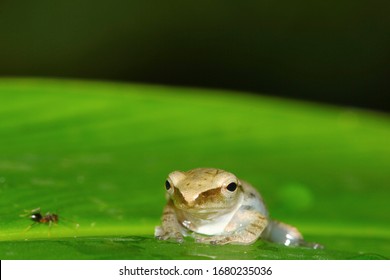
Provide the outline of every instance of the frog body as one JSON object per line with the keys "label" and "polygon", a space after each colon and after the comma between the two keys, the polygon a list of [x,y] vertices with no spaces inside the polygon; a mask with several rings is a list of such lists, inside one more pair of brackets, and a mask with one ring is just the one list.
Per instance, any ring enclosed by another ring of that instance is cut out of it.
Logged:
{"label": "frog body", "polygon": [[167,203],[163,211],[161,226],[155,228],[155,237],[162,240],[173,239],[181,243],[184,236],[193,236],[197,242],[216,244],[251,244],[260,238],[275,242],[284,244],[288,246],[305,244],[301,233],[294,227],[270,219],[267,209],[259,192],[248,183],[237,178],[234,174],[220,169],[210,168],[197,168],[186,172],[176,171],[170,173],[165,183]]}

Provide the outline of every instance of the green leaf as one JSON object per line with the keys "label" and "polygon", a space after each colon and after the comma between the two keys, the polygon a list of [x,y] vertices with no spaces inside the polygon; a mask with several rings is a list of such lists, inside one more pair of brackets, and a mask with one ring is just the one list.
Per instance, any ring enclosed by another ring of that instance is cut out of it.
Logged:
{"label": "green leaf", "polygon": [[[332,107],[232,92],[201,89],[62,80],[15,79],[0,79],[0,259],[381,259],[390,256],[389,190],[390,174],[390,119],[387,115],[353,109]],[[250,182],[262,193],[272,217],[293,225],[300,229],[307,240],[322,243],[326,249],[291,248],[262,241],[249,246],[230,245],[216,246],[195,243],[187,238],[183,244],[154,240],[154,227],[159,224],[164,203],[164,182],[168,173],[174,170],[188,170],[196,167],[215,167],[225,169]],[[25,212],[40,207],[44,213],[49,212],[59,214],[59,224],[33,224]]]}

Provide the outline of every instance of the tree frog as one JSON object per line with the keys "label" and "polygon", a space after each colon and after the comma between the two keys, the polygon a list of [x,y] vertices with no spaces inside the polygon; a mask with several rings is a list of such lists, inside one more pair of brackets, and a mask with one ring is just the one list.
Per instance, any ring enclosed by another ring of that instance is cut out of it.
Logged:
{"label": "tree frog", "polygon": [[195,238],[196,242],[215,244],[251,244],[260,238],[288,246],[301,245],[317,248],[321,245],[306,243],[303,239],[301,233],[293,226],[270,219],[268,212],[261,196],[256,189],[246,182],[237,178],[234,174],[220,169],[210,168],[196,168],[186,172],[176,171],[169,174],[165,182],[166,196],[168,201],[163,211],[161,226],[155,227],[155,238],[162,240],[173,239],[179,242],[183,242],[183,237],[189,235]]}

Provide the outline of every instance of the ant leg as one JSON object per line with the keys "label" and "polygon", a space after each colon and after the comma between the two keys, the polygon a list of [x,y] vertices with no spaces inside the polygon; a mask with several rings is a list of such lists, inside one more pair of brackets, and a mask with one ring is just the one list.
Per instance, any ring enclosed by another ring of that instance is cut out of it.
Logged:
{"label": "ant leg", "polygon": [[[80,224],[71,219],[66,218],[62,217],[63,225],[64,225],[68,228],[75,231],[77,236],[78,230],[80,228]],[[72,224],[74,225],[72,226],[70,226],[69,223]]]}
{"label": "ant leg", "polygon": [[34,223],[33,223],[26,228],[20,233],[23,237],[24,238],[26,238],[26,234],[31,228],[37,224],[35,221]]}
{"label": "ant leg", "polygon": [[23,232],[24,233],[25,233],[30,230],[33,226],[37,224],[35,221],[34,223],[33,223],[26,228]]}
{"label": "ant leg", "polygon": [[26,212],[33,213],[40,213],[41,212],[41,208],[39,207],[32,210]]}
{"label": "ant leg", "polygon": [[48,231],[48,237],[52,236],[51,235],[52,221],[49,221],[48,228],[49,226]]}

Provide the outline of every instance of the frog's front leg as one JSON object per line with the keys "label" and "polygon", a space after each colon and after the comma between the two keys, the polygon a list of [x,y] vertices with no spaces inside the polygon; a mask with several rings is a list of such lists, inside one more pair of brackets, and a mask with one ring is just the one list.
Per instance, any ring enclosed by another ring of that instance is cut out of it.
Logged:
{"label": "frog's front leg", "polygon": [[178,242],[183,242],[183,236],[181,232],[181,226],[178,221],[177,218],[172,202],[168,202],[163,211],[162,220],[162,225],[155,228],[155,237],[160,240],[174,239]]}
{"label": "frog's front leg", "polygon": [[204,237],[198,237],[195,241],[202,243],[208,243],[218,245],[229,244],[243,244],[248,245],[254,243],[260,236],[263,231],[267,226],[268,220],[265,216],[251,208],[249,208],[244,210],[240,209],[235,215],[231,221],[225,229],[226,233],[221,235],[217,235]]}

